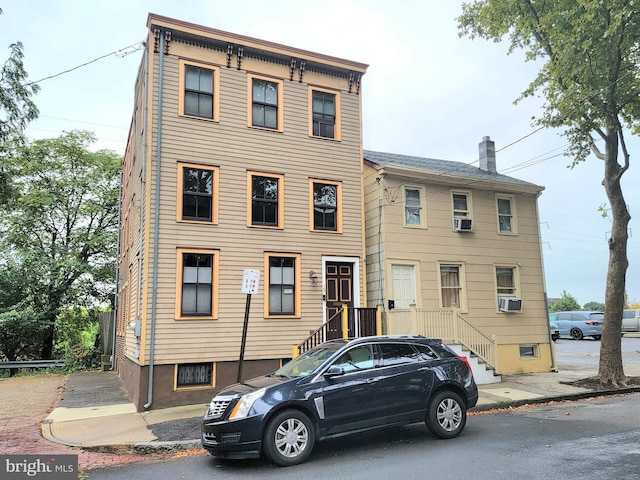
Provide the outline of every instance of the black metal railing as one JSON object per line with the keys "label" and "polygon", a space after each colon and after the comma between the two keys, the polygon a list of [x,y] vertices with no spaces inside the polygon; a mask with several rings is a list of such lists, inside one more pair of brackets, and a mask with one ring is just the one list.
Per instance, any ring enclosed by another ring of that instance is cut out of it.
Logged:
{"label": "black metal railing", "polygon": [[294,356],[304,352],[327,340],[338,338],[344,338],[370,336],[380,334],[379,330],[380,328],[378,320],[379,315],[378,308],[349,308],[345,307],[347,312],[346,322],[347,326],[347,332],[344,331],[344,314],[342,309],[337,311],[330,317],[316,330],[311,333],[308,338],[296,346],[294,346]]}

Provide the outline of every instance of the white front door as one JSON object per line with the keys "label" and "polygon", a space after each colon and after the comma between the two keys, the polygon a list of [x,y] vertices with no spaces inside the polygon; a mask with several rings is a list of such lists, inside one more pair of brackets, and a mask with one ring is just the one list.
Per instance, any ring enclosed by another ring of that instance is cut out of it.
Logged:
{"label": "white front door", "polygon": [[394,308],[409,308],[411,304],[416,305],[416,292],[414,266],[410,265],[392,265],[393,290],[391,299],[394,300]]}

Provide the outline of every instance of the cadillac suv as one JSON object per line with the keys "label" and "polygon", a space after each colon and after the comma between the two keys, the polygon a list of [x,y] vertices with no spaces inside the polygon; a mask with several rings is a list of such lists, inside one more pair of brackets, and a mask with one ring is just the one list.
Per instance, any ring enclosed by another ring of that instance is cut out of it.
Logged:
{"label": "cadillac suv", "polygon": [[378,336],[328,341],[298,356],[273,373],[226,387],[214,396],[204,416],[202,427],[202,446],[214,456],[229,459],[265,457],[280,467],[302,463],[310,455],[315,442],[367,430],[424,421],[430,433],[441,439],[456,437],[465,427],[467,410],[477,404],[478,392],[467,358],[458,356],[440,341],[419,336]]}

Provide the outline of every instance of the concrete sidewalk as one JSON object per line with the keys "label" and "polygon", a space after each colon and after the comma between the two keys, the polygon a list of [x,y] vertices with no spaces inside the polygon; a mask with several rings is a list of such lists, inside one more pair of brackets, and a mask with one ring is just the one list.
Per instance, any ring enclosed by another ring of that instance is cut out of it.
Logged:
{"label": "concrete sidewalk", "polygon": [[[70,376],[59,406],[50,413],[41,426],[43,436],[50,441],[70,446],[97,451],[117,453],[153,453],[189,449],[200,447],[200,426],[207,404],[185,406],[138,412],[130,401],[118,377],[112,372],[78,372]],[[595,371],[576,369],[557,372],[503,376],[503,382],[479,386],[480,395],[478,405],[470,411],[480,411],[532,403],[540,403],[640,391],[640,387],[609,391],[594,391],[565,384],[566,383],[595,375]],[[640,367],[634,367],[632,371],[624,370],[628,376],[640,376]]]}

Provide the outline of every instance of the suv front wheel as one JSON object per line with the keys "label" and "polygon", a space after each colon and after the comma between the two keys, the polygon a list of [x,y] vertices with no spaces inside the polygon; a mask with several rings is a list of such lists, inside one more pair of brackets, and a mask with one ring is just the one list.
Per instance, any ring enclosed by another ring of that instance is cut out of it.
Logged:
{"label": "suv front wheel", "polygon": [[285,410],[270,420],[265,430],[263,441],[263,451],[266,457],[275,464],[281,466],[289,466],[302,463],[310,454],[315,442],[315,436],[312,424],[308,417],[302,412],[295,410]]}
{"label": "suv front wheel", "polygon": [[429,405],[425,422],[427,427],[431,434],[439,438],[444,439],[452,438],[458,436],[462,431],[466,423],[466,407],[459,395],[452,391],[439,391],[433,398]]}

